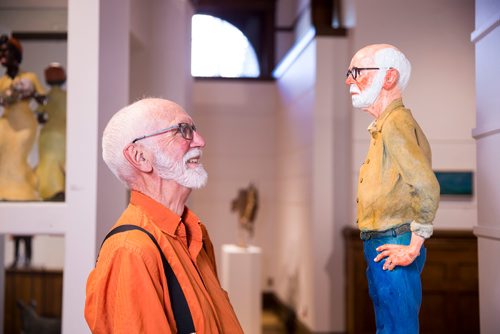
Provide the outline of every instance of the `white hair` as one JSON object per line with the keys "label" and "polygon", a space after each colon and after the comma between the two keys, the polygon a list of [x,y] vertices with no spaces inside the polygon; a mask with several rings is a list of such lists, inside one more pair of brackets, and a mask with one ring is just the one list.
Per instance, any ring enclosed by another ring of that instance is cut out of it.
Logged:
{"label": "white hair", "polygon": [[169,106],[175,106],[173,102],[166,100],[154,98],[145,98],[125,107],[114,114],[108,123],[103,133],[102,142],[102,157],[108,167],[119,180],[129,187],[134,178],[135,171],[125,158],[123,152],[124,148],[136,138],[146,134],[154,129],[158,126],[158,119],[163,115],[170,110]]}
{"label": "white hair", "polygon": [[399,73],[398,87],[403,91],[406,87],[410,78],[411,74],[411,63],[402,52],[397,49],[388,47],[389,48],[384,48],[377,51],[374,56],[374,60],[377,67],[388,67],[395,68]]}

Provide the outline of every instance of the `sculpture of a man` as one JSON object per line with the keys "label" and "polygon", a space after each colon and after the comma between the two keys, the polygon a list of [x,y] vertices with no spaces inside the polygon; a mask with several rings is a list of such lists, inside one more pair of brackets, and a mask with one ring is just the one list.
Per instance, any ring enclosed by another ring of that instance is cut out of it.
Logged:
{"label": "sculpture of a man", "polygon": [[357,224],[361,232],[361,238],[364,242],[364,252],[367,263],[367,277],[370,296],[374,305],[377,333],[419,333],[418,315],[422,298],[422,292],[420,275],[426,258],[424,241],[432,235],[433,229],[432,223],[439,203],[439,185],[431,167],[431,153],[430,146],[422,130],[402,101],[402,93],[408,82],[411,72],[410,62],[400,50],[389,44],[377,44],[364,47],[355,54],[348,69],[346,83],[350,88],[353,106],[371,114],[375,119],[368,128],[371,138],[368,152],[359,174],[357,202]]}

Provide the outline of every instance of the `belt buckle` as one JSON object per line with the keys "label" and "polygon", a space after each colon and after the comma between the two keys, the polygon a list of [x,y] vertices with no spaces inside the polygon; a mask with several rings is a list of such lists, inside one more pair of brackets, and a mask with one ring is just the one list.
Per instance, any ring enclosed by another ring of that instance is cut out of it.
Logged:
{"label": "belt buckle", "polygon": [[370,240],[371,238],[371,231],[361,231],[360,236],[360,238],[364,241]]}

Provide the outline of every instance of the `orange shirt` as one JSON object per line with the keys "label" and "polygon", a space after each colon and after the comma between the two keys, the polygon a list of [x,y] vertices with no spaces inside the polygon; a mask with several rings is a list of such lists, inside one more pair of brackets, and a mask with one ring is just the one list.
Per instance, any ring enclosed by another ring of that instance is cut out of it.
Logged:
{"label": "orange shirt", "polygon": [[[86,292],[85,318],[93,333],[173,333],[177,332],[160,254],[151,239],[144,232],[133,230],[114,235],[105,242],[100,252],[96,267],[89,275]],[[194,213],[186,208],[183,223],[180,217],[159,203],[139,192],[132,191],[129,205],[115,225],[132,224],[137,225],[149,231],[155,237],[173,270],[186,297],[197,333],[205,333],[209,334],[222,333],[238,334],[243,332],[226,293],[221,287],[217,276],[213,246],[205,228]]]}

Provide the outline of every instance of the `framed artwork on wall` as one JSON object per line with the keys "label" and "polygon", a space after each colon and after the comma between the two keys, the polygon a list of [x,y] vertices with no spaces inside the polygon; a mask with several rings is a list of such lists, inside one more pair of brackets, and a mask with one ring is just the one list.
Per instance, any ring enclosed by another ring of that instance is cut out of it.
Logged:
{"label": "framed artwork on wall", "polygon": [[435,171],[435,174],[440,185],[440,195],[461,196],[473,196],[473,171]]}

